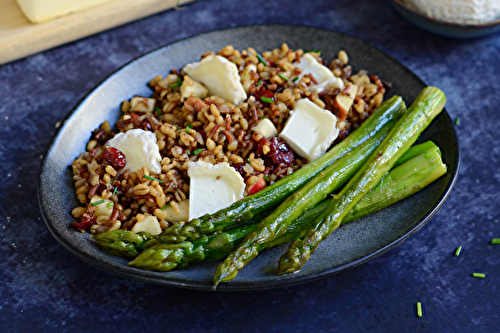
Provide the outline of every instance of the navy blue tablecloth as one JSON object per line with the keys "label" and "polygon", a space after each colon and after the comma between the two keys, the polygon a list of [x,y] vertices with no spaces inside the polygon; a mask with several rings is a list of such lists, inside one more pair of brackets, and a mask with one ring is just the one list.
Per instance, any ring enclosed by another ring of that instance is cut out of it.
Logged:
{"label": "navy blue tablecloth", "polygon": [[[489,245],[490,239],[500,237],[500,144],[500,110],[500,34],[469,40],[450,39],[425,32],[402,18],[387,1],[377,0],[344,1],[314,0],[300,2],[291,0],[269,1],[200,0],[187,5],[181,10],[171,10],[50,50],[0,66],[0,174],[4,180],[0,192],[0,331],[5,332],[383,332],[497,332],[499,323],[500,245]],[[447,109],[452,119],[461,118],[457,128],[462,156],[462,165],[457,183],[446,203],[433,219],[411,238],[383,255],[344,273],[296,286],[252,292],[204,292],[147,284],[109,274],[78,260],[52,238],[45,226],[37,203],[36,184],[41,159],[59,123],[79,100],[110,72],[138,56],[157,47],[200,33],[228,27],[272,23],[306,25],[346,33],[372,44],[399,60],[428,84],[440,87],[448,97]],[[423,304],[423,317],[417,317],[415,307],[417,301]],[[473,278],[472,272],[486,273],[485,279]],[[458,245],[464,247],[459,258],[453,255]]]}

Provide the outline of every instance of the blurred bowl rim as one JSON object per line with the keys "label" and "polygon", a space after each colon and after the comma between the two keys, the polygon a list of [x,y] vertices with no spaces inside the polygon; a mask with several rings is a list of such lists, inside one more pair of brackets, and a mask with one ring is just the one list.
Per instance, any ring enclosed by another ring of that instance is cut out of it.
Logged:
{"label": "blurred bowl rim", "polygon": [[425,19],[430,20],[437,23],[449,26],[454,26],[458,28],[464,28],[485,27],[494,26],[500,24],[500,17],[492,21],[487,22],[483,23],[473,24],[465,24],[448,21],[429,16],[419,11],[401,0],[391,0],[392,2],[417,15]]}

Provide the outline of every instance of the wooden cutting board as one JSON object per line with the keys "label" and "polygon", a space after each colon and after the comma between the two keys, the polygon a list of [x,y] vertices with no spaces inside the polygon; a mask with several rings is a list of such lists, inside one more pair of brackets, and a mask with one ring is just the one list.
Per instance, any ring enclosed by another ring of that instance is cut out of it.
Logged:
{"label": "wooden cutting board", "polygon": [[0,65],[5,63],[60,45],[124,24],[195,0],[115,0],[45,22],[34,24],[29,22],[18,6],[16,0],[0,0]]}

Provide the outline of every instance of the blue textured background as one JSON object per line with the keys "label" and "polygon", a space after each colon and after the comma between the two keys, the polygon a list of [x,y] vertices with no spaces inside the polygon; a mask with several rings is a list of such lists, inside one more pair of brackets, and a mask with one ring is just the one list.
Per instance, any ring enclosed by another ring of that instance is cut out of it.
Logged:
{"label": "blue textured background", "polygon": [[[0,331],[135,332],[167,331],[176,332],[223,332],[228,331],[257,332],[480,332],[496,332],[500,321],[500,302],[498,297],[500,278],[500,246],[488,245],[491,238],[500,237],[499,219],[500,161],[499,131],[500,79],[500,35],[471,40],[448,39],[424,32],[402,19],[386,0],[341,1],[313,0],[298,4],[294,0],[268,1],[201,0],[188,5],[182,10],[172,10],[81,40],[0,67],[0,173],[4,179],[0,194]],[[458,181],[451,195],[441,210],[423,229],[395,249],[346,273],[293,287],[254,292],[217,293],[193,291],[146,284],[117,277],[94,268],[73,257],[52,238],[45,227],[37,204],[36,185],[39,164],[58,123],[85,94],[110,72],[141,54],[168,43],[203,32],[234,26],[267,23],[299,24],[329,29],[349,34],[375,45],[406,65],[427,83],[442,88],[448,97],[447,109],[452,118],[462,117],[457,129],[462,153],[462,165]],[[424,304],[424,317],[418,318],[414,310],[417,300]],[[486,279],[471,278],[474,271],[486,272]],[[464,246],[460,257],[452,256],[458,244]]]}

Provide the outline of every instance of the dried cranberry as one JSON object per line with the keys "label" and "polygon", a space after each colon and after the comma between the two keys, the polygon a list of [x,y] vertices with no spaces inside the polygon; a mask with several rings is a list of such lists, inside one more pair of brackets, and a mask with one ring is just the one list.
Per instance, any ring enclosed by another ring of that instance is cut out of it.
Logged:
{"label": "dried cranberry", "polygon": [[96,223],[96,218],[94,214],[92,213],[87,212],[82,215],[78,221],[71,222],[73,227],[83,229],[85,230],[88,229],[92,225]]}
{"label": "dried cranberry", "polygon": [[255,93],[254,94],[256,100],[262,103],[267,106],[269,106],[271,103],[266,102],[261,99],[264,97],[264,99],[271,99],[274,103],[275,98],[274,94],[271,90],[261,89]]}
{"label": "dried cranberry", "polygon": [[274,137],[269,140],[269,145],[270,151],[266,155],[266,157],[270,158],[273,164],[273,165],[277,166],[281,164],[288,167],[292,166],[294,164],[295,160],[292,150],[284,140],[278,137]]}
{"label": "dried cranberry", "polygon": [[119,150],[113,147],[108,147],[107,149],[102,152],[102,156],[103,160],[109,163],[114,169],[118,171],[124,168],[126,164],[126,158],[124,154]]}

